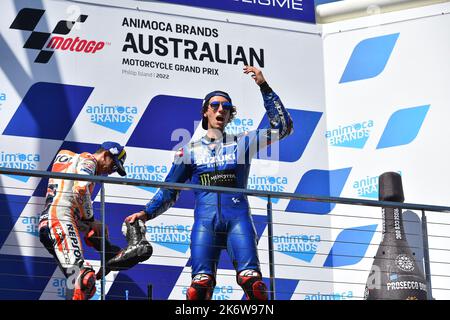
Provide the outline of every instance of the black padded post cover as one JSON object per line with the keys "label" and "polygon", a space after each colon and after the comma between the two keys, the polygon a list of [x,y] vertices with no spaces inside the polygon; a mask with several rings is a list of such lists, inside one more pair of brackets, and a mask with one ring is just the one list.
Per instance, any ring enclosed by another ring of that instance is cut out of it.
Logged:
{"label": "black padded post cover", "polygon": [[404,195],[403,191],[401,175],[395,172],[386,172],[379,176],[379,201],[385,201],[404,202]]}

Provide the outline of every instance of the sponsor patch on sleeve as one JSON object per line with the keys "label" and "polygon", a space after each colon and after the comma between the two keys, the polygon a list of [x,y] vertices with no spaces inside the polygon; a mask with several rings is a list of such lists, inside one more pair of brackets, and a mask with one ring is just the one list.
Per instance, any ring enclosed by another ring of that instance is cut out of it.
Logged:
{"label": "sponsor patch on sleeve", "polygon": [[95,174],[96,166],[96,162],[89,159],[87,159],[83,161],[80,167],[80,171],[86,172],[87,173],[91,175],[93,175]]}

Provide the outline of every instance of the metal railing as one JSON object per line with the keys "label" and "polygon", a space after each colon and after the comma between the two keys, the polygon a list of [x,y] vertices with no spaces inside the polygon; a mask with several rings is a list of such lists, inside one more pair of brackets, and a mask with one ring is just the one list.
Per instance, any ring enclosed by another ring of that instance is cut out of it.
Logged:
{"label": "metal railing", "polygon": [[[274,198],[281,199],[298,200],[329,203],[363,206],[393,208],[399,208],[405,210],[412,210],[421,211],[422,214],[421,225],[423,240],[423,248],[424,266],[428,292],[428,299],[432,298],[431,276],[428,239],[427,219],[425,212],[429,211],[434,212],[441,212],[450,213],[450,207],[444,206],[430,205],[411,203],[403,203],[388,201],[381,201],[339,197],[331,197],[299,194],[295,193],[263,191],[236,188],[209,186],[203,186],[195,184],[161,182],[155,181],[145,181],[136,179],[120,178],[100,176],[91,176],[75,174],[4,168],[0,168],[0,174],[32,177],[45,178],[51,178],[84,181],[89,181],[100,184],[100,209],[101,219],[103,227],[102,232],[102,241],[101,266],[103,271],[106,264],[105,251],[105,219],[105,184],[126,185],[130,186],[147,187],[182,190],[199,190],[219,193],[239,193],[249,196],[254,196],[267,199],[268,248],[270,281],[270,296],[271,300],[275,300],[275,266],[273,240],[273,225],[272,204]],[[105,275],[103,272],[101,283],[101,299],[105,300]]]}

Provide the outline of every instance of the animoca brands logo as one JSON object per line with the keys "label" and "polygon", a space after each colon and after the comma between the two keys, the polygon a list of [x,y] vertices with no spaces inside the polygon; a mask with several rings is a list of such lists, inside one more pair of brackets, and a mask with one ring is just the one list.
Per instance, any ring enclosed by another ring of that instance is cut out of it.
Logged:
{"label": "animoca brands logo", "polygon": [[84,23],[89,16],[80,14],[75,21],[61,20],[57,23],[55,27],[51,33],[46,32],[34,31],[45,12],[43,9],[23,8],[19,12],[9,28],[14,29],[31,32],[23,47],[29,49],[40,50],[34,62],[37,63],[48,63],[55,50],[70,51],[82,53],[95,53],[103,49],[105,45],[104,41],[85,40],[78,37],[69,37],[67,36],[76,24]]}

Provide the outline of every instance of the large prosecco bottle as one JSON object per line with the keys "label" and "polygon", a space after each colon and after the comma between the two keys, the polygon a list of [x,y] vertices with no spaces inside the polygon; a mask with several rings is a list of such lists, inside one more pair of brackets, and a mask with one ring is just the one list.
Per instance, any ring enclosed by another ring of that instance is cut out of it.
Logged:
{"label": "large prosecco bottle", "polygon": [[[418,266],[415,260],[411,250],[405,237],[402,216],[402,210],[399,208],[382,208],[383,224],[382,239],[375,257],[366,285],[364,297],[368,300],[427,300],[427,288],[425,278],[421,270]],[[393,172],[385,172],[379,178],[379,201],[385,201],[404,202],[404,197],[401,176],[397,173]]]}

